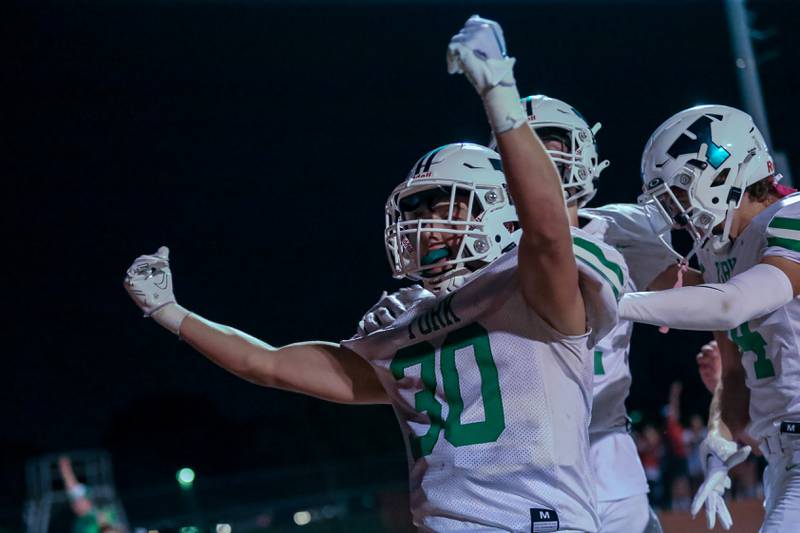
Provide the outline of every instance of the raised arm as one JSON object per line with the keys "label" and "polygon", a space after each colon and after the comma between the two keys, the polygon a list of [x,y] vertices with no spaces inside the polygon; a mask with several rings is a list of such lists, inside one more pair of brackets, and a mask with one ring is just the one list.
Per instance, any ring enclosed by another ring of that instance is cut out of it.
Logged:
{"label": "raised arm", "polygon": [[71,461],[68,456],[61,456],[58,460],[59,471],[63,480],[65,489],[73,512],[78,516],[83,516],[89,514],[94,508],[93,504],[87,496],[87,490],[85,486],[79,482],[74,473]]}
{"label": "raised arm", "polygon": [[172,288],[172,276],[169,266],[168,249],[162,246],[156,254],[139,257],[128,270],[125,282],[126,289],[145,314],[186,341],[210,360],[241,378],[259,385],[297,392],[333,402],[358,404],[371,403],[388,403],[388,397],[370,365],[355,353],[336,344],[318,341],[275,347],[236,329],[209,321],[185,309],[176,303]]}
{"label": "raised arm", "polygon": [[569,222],[559,177],[555,167],[535,133],[528,127],[525,113],[520,104],[513,74],[514,59],[507,56],[502,28],[495,22],[473,16],[451,41],[448,51],[448,65],[451,73],[464,73],[482,98],[485,109],[496,138],[510,192],[514,200],[522,230],[519,255],[519,273],[523,294],[528,305],[557,330],[568,335],[583,334],[586,329],[586,317],[578,282],[578,271],[573,252]]}

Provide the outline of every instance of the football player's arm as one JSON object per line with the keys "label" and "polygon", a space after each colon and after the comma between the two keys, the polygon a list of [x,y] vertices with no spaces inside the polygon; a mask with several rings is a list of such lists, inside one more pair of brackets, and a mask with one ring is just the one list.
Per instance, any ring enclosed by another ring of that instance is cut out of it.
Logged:
{"label": "football player's arm", "polygon": [[520,127],[497,135],[498,146],[504,165],[510,193],[514,199],[522,230],[519,253],[519,268],[521,288],[528,305],[554,328],[564,334],[577,335],[586,332],[586,322],[584,306],[578,283],[578,271],[573,251],[569,222],[560,181],[555,167],[541,143],[529,127]]}
{"label": "football player's arm", "polygon": [[254,384],[296,392],[339,403],[362,404],[388,403],[388,398],[372,367],[361,357],[352,351],[337,344],[319,341],[293,344],[281,347],[274,347],[239,330],[212,322],[191,313],[180,325],[180,337],[213,362],[234,374]]}
{"label": "football player's arm", "polygon": [[[87,490],[85,486],[79,482],[74,473],[71,461],[68,456],[61,456],[58,460],[59,471],[61,475],[68,498],[72,505],[74,511],[78,516],[82,516],[92,511],[92,506],[91,501],[87,497]],[[83,500],[83,505],[74,505],[79,500]]]}
{"label": "football player's arm", "polygon": [[619,312],[620,318],[678,329],[706,331],[726,331],[737,327],[743,323],[770,313],[790,302],[800,287],[800,265],[779,257],[767,257],[762,262],[735,276],[725,283],[713,283],[654,292],[627,293],[620,301]]}
{"label": "football player's arm", "polygon": [[745,382],[746,373],[741,363],[741,354],[737,346],[722,332],[716,332],[715,337],[720,351],[722,366],[722,375],[720,384],[715,394],[719,399],[719,414],[720,428],[727,428],[726,438],[747,441],[753,440],[746,434],[745,429],[749,421],[749,406],[750,394]]}
{"label": "football player's arm", "polygon": [[522,229],[519,256],[519,271],[523,294],[529,306],[558,331],[568,335],[585,333],[586,318],[578,282],[578,271],[573,252],[568,217],[558,172],[538,138],[527,125],[527,118],[521,104],[513,73],[514,59],[508,56],[502,29],[496,22],[473,15],[459,33],[452,37],[448,49],[448,69],[450,73],[464,73],[482,99],[484,108],[497,141],[510,193],[514,200]]}
{"label": "football player's arm", "polygon": [[124,285],[129,294],[145,315],[182,338],[213,362],[240,377],[256,384],[292,391],[339,403],[385,403],[389,400],[380,382],[369,364],[352,351],[333,343],[315,342],[296,344],[276,348],[234,328],[214,323],[188,311],[176,302],[172,287],[172,276],[169,264],[169,250],[162,246],[156,254],[139,256],[128,270]]}
{"label": "football player's arm", "polygon": [[[725,502],[724,493],[731,485],[728,472],[747,458],[751,451],[751,446],[738,446],[729,430],[736,426],[727,427],[726,422],[731,423],[725,416],[730,407],[726,405],[729,385],[738,390],[738,385],[729,379],[735,374],[731,374],[718,383],[710,408],[708,432],[700,445],[700,459],[704,474],[704,480],[694,496],[690,509],[693,519],[704,506],[708,529],[713,529],[718,518],[724,529],[730,529],[733,524],[733,520]],[[722,333],[714,333],[721,350],[724,354],[723,369],[728,363],[727,359],[735,356],[736,345],[726,343],[726,336]],[[743,411],[747,412],[746,404]],[[745,435],[742,428],[741,434]]]}

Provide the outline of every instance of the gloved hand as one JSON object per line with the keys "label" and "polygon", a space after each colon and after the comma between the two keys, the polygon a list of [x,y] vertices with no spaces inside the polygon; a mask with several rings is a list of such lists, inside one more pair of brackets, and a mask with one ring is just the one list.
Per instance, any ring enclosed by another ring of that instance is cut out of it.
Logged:
{"label": "gloved hand", "polygon": [[737,449],[737,444],[722,437],[713,431],[703,441],[700,446],[701,461],[705,474],[705,479],[694,498],[691,508],[693,518],[705,504],[707,524],[708,529],[713,529],[718,515],[722,527],[727,530],[731,528],[733,521],[724,500],[724,491],[732,486],[728,471],[745,460],[751,452],[750,446],[745,446]]}
{"label": "gloved hand", "polygon": [[467,20],[464,26],[451,40],[448,46],[447,57],[448,70],[449,74],[464,73],[483,100],[490,123],[495,133],[503,133],[527,123],[527,118],[521,104],[513,73],[515,59],[507,56],[504,36],[501,26],[496,22],[474,15]]}
{"label": "gloved hand", "polygon": [[388,294],[384,291],[379,301],[371,308],[367,312],[359,323],[358,328],[358,335],[365,336],[389,325],[416,303],[428,299],[435,299],[434,294],[418,285],[408,286],[392,294]]}
{"label": "gloved hand", "polygon": [[124,285],[125,289],[137,305],[142,309],[145,317],[151,317],[161,325],[174,333],[179,334],[180,324],[189,312],[177,305],[173,291],[171,272],[169,266],[169,249],[162,245],[155,254],[139,256],[127,270]]}

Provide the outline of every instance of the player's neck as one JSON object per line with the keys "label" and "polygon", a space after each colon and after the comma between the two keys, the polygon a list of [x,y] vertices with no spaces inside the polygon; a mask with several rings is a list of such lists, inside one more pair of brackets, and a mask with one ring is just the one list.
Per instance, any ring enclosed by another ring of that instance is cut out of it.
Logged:
{"label": "player's neck", "polygon": [[781,198],[773,195],[768,195],[765,199],[758,201],[751,199],[749,195],[745,193],[744,197],[740,206],[737,210],[731,230],[731,238],[735,239],[748,227],[754,218]]}

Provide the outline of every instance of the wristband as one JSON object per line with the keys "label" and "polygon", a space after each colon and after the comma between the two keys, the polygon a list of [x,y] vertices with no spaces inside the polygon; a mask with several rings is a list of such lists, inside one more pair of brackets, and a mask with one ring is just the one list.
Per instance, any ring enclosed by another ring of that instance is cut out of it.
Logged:
{"label": "wristband", "polygon": [[487,91],[483,98],[485,108],[489,122],[496,135],[516,128],[527,123],[527,115],[520,102],[520,96],[516,85],[512,83],[511,85],[507,85],[499,84]]}
{"label": "wristband", "polygon": [[151,318],[163,327],[167,329],[176,335],[180,335],[180,327],[183,321],[190,313],[190,312],[181,306],[175,303],[170,303],[151,313]]}
{"label": "wristband", "polygon": [[67,490],[67,495],[70,502],[73,502],[82,498],[85,498],[87,494],[87,489],[85,485],[81,484],[78,484],[71,487]]}

